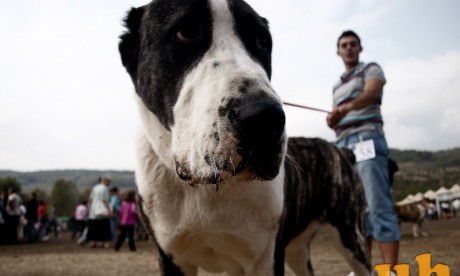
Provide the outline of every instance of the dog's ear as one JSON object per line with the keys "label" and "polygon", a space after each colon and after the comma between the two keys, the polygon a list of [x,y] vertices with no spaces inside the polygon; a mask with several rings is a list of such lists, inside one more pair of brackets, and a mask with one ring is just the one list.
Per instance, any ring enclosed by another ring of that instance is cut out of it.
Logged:
{"label": "dog's ear", "polygon": [[126,69],[130,75],[134,82],[136,78],[137,74],[138,59],[140,39],[140,26],[144,10],[143,6],[138,8],[132,8],[124,19],[124,25],[128,30],[120,36],[119,51],[121,55],[122,64]]}

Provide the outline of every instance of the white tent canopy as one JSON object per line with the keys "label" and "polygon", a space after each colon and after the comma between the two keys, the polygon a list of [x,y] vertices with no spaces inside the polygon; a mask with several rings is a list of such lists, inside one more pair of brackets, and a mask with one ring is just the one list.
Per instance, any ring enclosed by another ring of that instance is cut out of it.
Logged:
{"label": "white tent canopy", "polygon": [[457,204],[460,208],[460,184],[455,184],[449,189],[441,186],[438,190],[434,191],[430,189],[423,193],[420,192],[414,195],[412,194],[407,195],[404,199],[395,204],[400,206],[413,203],[422,201],[423,199],[427,199],[431,201],[435,201],[436,208],[441,217],[450,213],[446,213],[442,211],[441,204],[448,204],[452,211],[452,208],[457,208]]}
{"label": "white tent canopy", "polygon": [[423,194],[419,192],[420,193],[414,194],[416,195],[409,194],[407,197],[400,201],[395,204],[397,205],[403,205],[412,203],[417,202],[423,200]]}
{"label": "white tent canopy", "polygon": [[444,187],[440,187],[436,192],[437,196],[440,196],[438,195],[449,193],[450,191]]}
{"label": "white tent canopy", "polygon": [[444,187],[440,187],[438,190],[434,191],[430,189],[428,190],[424,193],[419,192],[416,194],[411,194],[407,195],[404,199],[396,203],[396,205],[403,205],[421,201],[421,200],[426,199],[433,201],[437,200],[441,200],[443,201],[449,199],[456,198],[460,198],[460,186],[459,184],[455,184],[449,189],[448,189]]}
{"label": "white tent canopy", "polygon": [[436,198],[436,192],[434,192],[434,191],[430,189],[426,191],[423,195],[423,197],[429,200],[435,200]]}
{"label": "white tent canopy", "polygon": [[453,198],[460,198],[460,185],[458,184],[454,184],[450,189],[451,195],[452,193]]}
{"label": "white tent canopy", "polygon": [[460,192],[460,185],[458,184],[454,184],[449,190],[453,193],[455,193]]}

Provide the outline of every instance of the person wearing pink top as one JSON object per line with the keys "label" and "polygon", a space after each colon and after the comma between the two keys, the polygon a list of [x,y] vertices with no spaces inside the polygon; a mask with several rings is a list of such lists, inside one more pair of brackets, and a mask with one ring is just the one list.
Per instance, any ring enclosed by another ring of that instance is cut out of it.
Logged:
{"label": "person wearing pink top", "polygon": [[115,246],[115,250],[118,251],[127,237],[128,237],[128,244],[131,251],[136,251],[136,248],[134,240],[134,231],[136,222],[138,218],[136,202],[136,191],[131,190],[126,193],[124,200],[122,201],[119,213],[119,218],[120,230]]}
{"label": "person wearing pink top", "polygon": [[72,234],[72,239],[73,241],[76,237],[77,233],[81,236],[86,226],[88,211],[87,205],[87,201],[83,200],[76,208],[74,216],[75,221],[75,225]]}

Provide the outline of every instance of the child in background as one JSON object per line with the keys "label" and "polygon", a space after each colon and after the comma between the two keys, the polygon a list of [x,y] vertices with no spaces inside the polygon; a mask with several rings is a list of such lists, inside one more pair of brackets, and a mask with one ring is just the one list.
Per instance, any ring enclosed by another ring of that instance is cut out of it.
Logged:
{"label": "child in background", "polygon": [[128,235],[128,244],[131,251],[135,251],[136,249],[134,239],[134,232],[135,226],[138,216],[137,212],[136,199],[136,192],[130,189],[126,194],[124,199],[121,204],[119,215],[120,231],[115,247],[115,250],[118,251],[122,245]]}
{"label": "child in background", "polygon": [[46,203],[42,200],[39,201],[38,214],[38,228],[39,238],[41,241],[45,241],[49,240],[49,226],[48,213]]}
{"label": "child in background", "polygon": [[74,217],[75,221],[75,225],[73,230],[72,233],[72,239],[73,241],[76,237],[77,233],[79,234],[79,238],[83,236],[83,233],[86,227],[87,221],[88,210],[87,205],[87,200],[82,200],[79,205],[76,207]]}
{"label": "child in background", "polygon": [[119,190],[117,187],[112,187],[110,190],[110,204],[112,209],[112,213],[110,218],[111,230],[112,241],[115,242],[117,237],[117,231],[119,220],[120,203],[120,199],[118,194]]}

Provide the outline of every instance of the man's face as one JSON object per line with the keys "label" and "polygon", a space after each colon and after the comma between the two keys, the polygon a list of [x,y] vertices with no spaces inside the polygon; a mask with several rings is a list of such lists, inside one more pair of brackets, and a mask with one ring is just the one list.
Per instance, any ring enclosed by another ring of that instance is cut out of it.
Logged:
{"label": "man's face", "polygon": [[339,42],[337,53],[343,60],[345,64],[357,64],[359,61],[359,55],[362,49],[356,37],[352,36],[345,36],[340,39]]}

